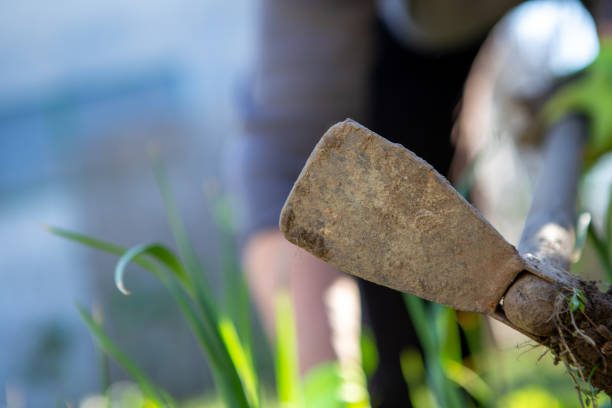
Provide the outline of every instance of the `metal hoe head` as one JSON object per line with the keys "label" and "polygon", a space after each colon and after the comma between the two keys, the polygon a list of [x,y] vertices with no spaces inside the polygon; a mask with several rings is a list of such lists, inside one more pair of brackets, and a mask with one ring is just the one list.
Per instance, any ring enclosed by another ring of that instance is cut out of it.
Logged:
{"label": "metal hoe head", "polygon": [[354,121],[347,120],[331,127],[316,146],[289,195],[281,214],[280,228],[288,240],[344,271],[367,280],[462,310],[492,314],[512,280],[526,267],[516,250],[465,200],[456,192],[448,182],[427,163],[400,145],[391,143]]}

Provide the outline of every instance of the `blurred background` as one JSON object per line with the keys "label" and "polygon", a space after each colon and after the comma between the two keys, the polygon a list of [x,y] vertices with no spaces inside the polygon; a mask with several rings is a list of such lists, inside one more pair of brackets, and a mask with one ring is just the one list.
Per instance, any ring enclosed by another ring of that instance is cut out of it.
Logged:
{"label": "blurred background", "polygon": [[[167,166],[173,189],[198,250],[211,271],[217,270],[215,230],[204,197],[204,182],[219,179],[223,145],[238,132],[232,104],[233,90],[249,56],[253,1],[241,0],[228,2],[203,0],[153,1],[25,1],[0,2],[0,289],[0,406],[53,407],[56,401],[75,401],[99,389],[101,367],[91,338],[73,306],[76,301],[89,307],[96,303],[103,307],[109,330],[149,373],[179,397],[198,393],[212,384],[205,363],[189,330],[160,284],[139,270],[127,278],[134,294],[126,298],[114,288],[112,273],[116,259],[49,235],[42,227],[49,223],[129,246],[146,241],[172,242],[164,210],[153,178],[147,150],[154,143]],[[126,377],[118,371],[114,380]]]}
{"label": "blurred background", "polygon": [[[224,146],[240,134],[233,102],[234,90],[251,57],[255,2],[249,0],[101,1],[58,0],[54,2],[25,0],[0,3],[0,407],[41,407],[71,401],[75,404],[100,389],[101,359],[73,304],[98,305],[104,312],[109,333],[160,383],[179,399],[209,391],[212,381],[195,340],[161,285],[138,270],[126,280],[134,293],[126,298],[115,289],[112,274],[116,259],[56,238],[44,231],[43,225],[60,226],[128,246],[147,241],[172,242],[146,150],[155,144],[167,166],[171,183],[194,243],[214,280],[219,269],[218,244],[204,194],[204,184],[220,184]],[[500,81],[496,85],[495,108],[487,131],[492,148],[477,170],[485,199],[484,213],[511,242],[516,242],[529,201],[537,154],[519,149],[514,142],[522,113],[511,108],[510,99],[544,88],[554,75],[571,73],[588,63],[598,50],[591,18],[573,1],[534,1],[513,13],[499,34],[506,52]],[[596,215],[604,212],[606,195],[593,193],[598,187],[589,187],[584,195]],[[500,339],[507,354],[521,340],[504,331]],[[612,172],[602,170],[589,180],[597,185],[609,185]],[[112,368],[113,382],[126,378],[122,371]]]}

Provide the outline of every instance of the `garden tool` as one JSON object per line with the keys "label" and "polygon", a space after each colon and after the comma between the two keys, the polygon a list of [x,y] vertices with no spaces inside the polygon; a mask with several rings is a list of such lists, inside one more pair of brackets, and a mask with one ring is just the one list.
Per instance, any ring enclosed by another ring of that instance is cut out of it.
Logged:
{"label": "garden tool", "polygon": [[551,322],[552,305],[548,303],[560,287],[573,287],[577,278],[567,272],[574,248],[574,217],[576,189],[586,131],[585,120],[576,116],[570,116],[550,128],[540,177],[518,249],[506,241],[469,202],[464,199],[432,166],[401,145],[392,143],[357,123],[348,119],[331,127],[319,141],[294,185],[281,213],[280,229],[288,240],[341,270],[373,282],[461,310],[488,314],[536,340],[554,329]]}

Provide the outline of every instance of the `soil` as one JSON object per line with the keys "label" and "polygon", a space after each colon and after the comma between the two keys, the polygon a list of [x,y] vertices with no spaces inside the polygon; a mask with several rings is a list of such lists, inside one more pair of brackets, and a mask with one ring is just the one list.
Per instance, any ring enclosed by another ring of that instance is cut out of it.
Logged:
{"label": "soil", "polygon": [[[603,390],[607,395],[612,396],[612,292],[601,293],[595,281],[578,281],[579,292],[572,288],[563,288],[555,301],[555,313],[553,317],[556,333],[541,338],[541,343],[551,349],[555,356],[555,363],[561,362],[576,369],[567,368],[578,385],[582,382],[585,384],[589,382],[598,390]],[[585,299],[584,307],[570,307],[570,299],[577,293],[583,294]]]}

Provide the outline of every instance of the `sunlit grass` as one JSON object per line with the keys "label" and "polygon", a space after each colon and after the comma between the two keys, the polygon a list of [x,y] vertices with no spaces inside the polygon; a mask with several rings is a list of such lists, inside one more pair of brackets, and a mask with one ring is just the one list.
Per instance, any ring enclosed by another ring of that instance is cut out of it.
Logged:
{"label": "sunlit grass", "polygon": [[[210,408],[223,407],[368,408],[369,404],[365,375],[372,375],[377,365],[377,350],[367,330],[361,338],[363,367],[343,367],[334,362],[316,367],[302,378],[298,375],[297,336],[289,292],[279,292],[277,299],[277,330],[275,344],[276,394],[263,384],[254,362],[251,326],[252,317],[249,294],[241,271],[233,241],[234,228],[230,207],[225,199],[208,194],[209,204],[220,232],[223,290],[220,297],[214,293],[205,271],[192,246],[160,163],[155,158],[154,169],[178,252],[157,242],[140,244],[129,248],[56,227],[48,227],[51,233],[119,257],[113,276],[117,289],[126,295],[139,288],[128,287],[124,282],[129,265],[135,263],[159,279],[171,294],[195,336],[211,369],[216,387],[215,392],[183,403],[177,403],[142,370],[106,333],[102,323],[98,321],[82,306],[76,307],[102,351],[129,373],[136,383],[141,397],[137,399],[131,387],[119,406]],[[465,407],[519,407],[530,401],[537,406],[573,407],[577,403],[572,384],[563,368],[554,366],[547,356],[540,362],[541,347],[529,352],[522,350],[497,350],[483,340],[482,317],[474,315],[457,316],[454,310],[407,295],[405,301],[424,354],[415,349],[405,350],[401,357],[402,372],[409,388],[413,405],[424,408]],[[583,242],[588,234],[604,266],[612,264],[612,255],[610,251],[612,214],[612,203],[608,207],[605,232],[597,234],[587,223],[578,231],[578,242]],[[80,406],[93,408],[100,403],[108,404],[109,391],[90,399]],[[609,407],[609,399],[600,394],[599,407]],[[464,334],[468,350],[461,349],[460,326]],[[462,359],[466,350],[471,358],[469,362]]]}
{"label": "sunlit grass", "polygon": [[[259,407],[259,398],[256,388],[255,372],[250,355],[250,344],[245,348],[235,329],[233,321],[226,317],[229,313],[220,308],[212,293],[212,289],[190,241],[167,182],[165,172],[159,160],[153,159],[154,169],[158,185],[164,201],[170,226],[180,253],[176,256],[173,251],[165,246],[157,243],[143,244],[128,249],[84,235],[53,227],[49,228],[52,233],[88,246],[120,256],[115,272],[115,282],[118,289],[125,294],[129,294],[123,279],[128,265],[133,262],[143,267],[159,279],[166,287],[172,295],[196,337],[210,365],[216,387],[228,408]],[[165,406],[171,405],[163,392],[149,380],[106,334],[101,326],[96,323],[84,309],[78,309],[93,335],[104,351],[135,378],[142,390],[144,395]],[[248,307],[239,313],[249,316]]]}
{"label": "sunlit grass", "polygon": [[[164,244],[154,242],[141,244],[128,248],[82,234],[55,227],[47,227],[52,234],[119,257],[114,273],[115,284],[118,290],[127,296],[131,293],[125,282],[126,273],[130,264],[137,264],[160,280],[173,297],[186,321],[192,330],[210,366],[216,387],[215,395],[189,402],[185,406],[248,408],[262,407],[262,384],[254,363],[251,329],[251,315],[249,294],[239,266],[233,239],[233,227],[226,200],[209,196],[208,200],[220,232],[224,290],[221,298],[216,297],[187,235],[186,229],[171,192],[161,163],[155,157],[153,161],[155,175],[166,209],[168,219],[178,250],[178,254]],[[297,344],[291,301],[288,293],[280,292],[277,298],[276,372],[277,394],[272,402],[269,398],[265,406],[294,407],[309,407],[315,400],[316,406],[365,408],[369,406],[361,367],[357,367],[357,375],[341,372],[336,364],[318,366],[302,380],[298,373]],[[96,321],[84,306],[76,306],[100,348],[134,379],[142,394],[143,402],[138,406],[180,406],[160,387],[153,382],[144,372],[109,336],[101,323]],[[358,400],[344,398],[341,391],[346,385],[358,387]],[[108,401],[105,394],[89,400],[91,404]]]}

